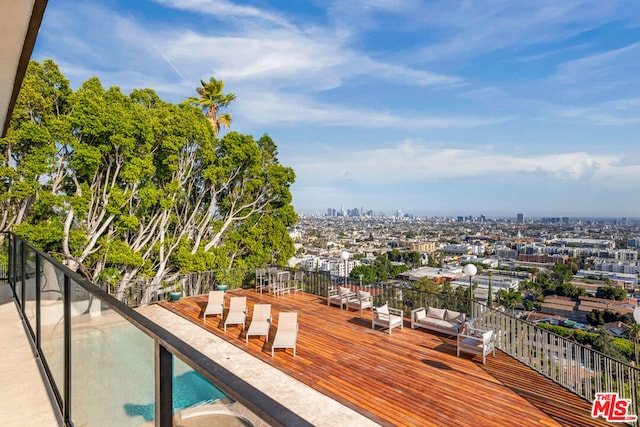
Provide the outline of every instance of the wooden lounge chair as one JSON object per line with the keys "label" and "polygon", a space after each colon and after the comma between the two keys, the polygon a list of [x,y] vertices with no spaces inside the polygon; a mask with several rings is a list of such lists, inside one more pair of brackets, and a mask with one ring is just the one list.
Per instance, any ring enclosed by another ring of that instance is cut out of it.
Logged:
{"label": "wooden lounge chair", "polygon": [[292,348],[294,358],[296,355],[296,347],[298,327],[297,318],[297,312],[281,312],[278,316],[278,324],[275,337],[272,346],[272,358],[274,355],[274,350],[277,348]]}
{"label": "wooden lounge chair", "polygon": [[403,311],[399,309],[390,308],[386,302],[384,305],[373,309],[372,324],[372,329],[375,329],[376,326],[380,326],[387,329],[390,336],[394,327],[400,327],[400,329],[403,329]]}
{"label": "wooden lounge chair", "polygon": [[252,319],[245,336],[246,343],[248,344],[249,336],[265,336],[265,342],[268,342],[268,338],[271,324],[271,304],[254,304]]}
{"label": "wooden lounge chair", "polygon": [[226,333],[226,326],[232,324],[241,324],[243,331],[245,325],[247,305],[247,297],[231,297],[230,299],[229,310],[226,318],[224,324],[224,330]]}
{"label": "wooden lounge chair", "polygon": [[210,291],[209,294],[208,302],[203,315],[204,321],[206,321],[206,316],[219,314],[221,316],[223,315],[224,305],[224,299],[225,291]]}

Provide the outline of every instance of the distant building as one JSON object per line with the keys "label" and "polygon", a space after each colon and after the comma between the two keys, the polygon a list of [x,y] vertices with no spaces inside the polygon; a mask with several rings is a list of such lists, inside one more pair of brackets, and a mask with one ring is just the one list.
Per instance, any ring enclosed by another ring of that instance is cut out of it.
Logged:
{"label": "distant building", "polygon": [[524,223],[524,214],[522,213],[517,213],[517,220],[516,218],[517,223]]}
{"label": "distant building", "polygon": [[517,250],[504,246],[500,246],[495,248],[495,254],[498,258],[505,259],[514,259],[514,260],[518,258],[518,255]]}
{"label": "distant building", "polygon": [[580,297],[579,299],[554,295],[546,297],[541,307],[541,312],[553,315],[565,317],[573,321],[587,323],[587,314],[596,309],[601,311],[608,310],[615,313],[622,314],[632,314],[636,303],[635,299],[630,299],[626,301],[616,301],[591,297]]}
{"label": "distant building", "polygon": [[640,246],[640,237],[632,237],[627,240],[627,245],[628,247],[632,247],[639,248]]}
{"label": "distant building", "polygon": [[629,274],[634,274],[636,275],[640,273],[640,267],[638,261],[622,261],[607,259],[603,259],[597,258],[592,261],[593,270],[597,272],[609,272]]}
{"label": "distant building", "polygon": [[408,249],[412,251],[432,253],[436,250],[436,242],[411,242],[406,245]]}
{"label": "distant building", "polygon": [[612,282],[621,284],[625,287],[634,287],[638,285],[638,274],[630,274],[615,272],[603,271],[583,270],[579,270],[575,275],[576,278],[588,278],[592,276],[596,276],[602,279],[608,279]]}
{"label": "distant building", "polygon": [[630,328],[629,326],[622,322],[618,321],[619,322],[615,322],[605,323],[602,327],[611,334],[615,337],[621,338],[625,338],[628,336],[628,332]]}
{"label": "distant building", "polygon": [[638,259],[638,251],[633,249],[618,249],[620,250],[616,250],[614,255],[615,259],[625,261],[637,261]]}
{"label": "distant building", "polygon": [[444,256],[458,257],[464,255],[468,255],[472,253],[472,245],[465,245],[449,244],[451,245],[446,245],[442,248],[442,252]]}
{"label": "distant building", "polygon": [[544,313],[569,319],[580,322],[586,322],[586,313],[578,312],[579,300],[573,298],[561,296],[552,295],[545,297],[544,301],[541,305],[541,313]]}

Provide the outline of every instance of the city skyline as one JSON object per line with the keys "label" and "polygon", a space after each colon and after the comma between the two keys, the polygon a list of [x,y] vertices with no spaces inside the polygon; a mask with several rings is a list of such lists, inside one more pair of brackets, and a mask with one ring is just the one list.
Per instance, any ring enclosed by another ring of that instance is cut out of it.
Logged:
{"label": "city skyline", "polygon": [[[388,209],[378,210],[368,209],[364,207],[345,207],[337,208],[329,207],[324,209],[318,209],[311,212],[304,212],[303,215],[320,217],[324,216],[335,217],[359,217],[374,216],[397,217],[424,218],[441,218],[471,220],[486,220],[497,219],[512,220],[515,222],[527,222],[544,220],[562,222],[585,220],[596,220],[619,221],[623,223],[627,221],[635,222],[640,220],[640,216],[630,217],[618,215],[609,215],[605,216],[591,215],[537,215],[533,216],[520,212],[507,213],[503,215],[487,215],[482,212],[451,212],[435,214],[430,212],[418,210],[404,211],[400,209]],[[522,218],[518,217],[522,214]]]}
{"label": "city skyline", "polygon": [[193,95],[200,79],[216,76],[238,97],[229,109],[234,119],[231,129],[258,137],[267,132],[277,144],[281,163],[294,169],[298,178],[292,188],[295,211],[311,214],[337,204],[380,211],[398,210],[435,215],[513,216],[519,211],[530,217],[555,216],[640,217],[640,201],[632,192],[640,178],[640,78],[636,71],[640,62],[640,18],[627,12],[636,5],[629,1],[586,1],[510,3],[462,2],[403,0],[386,3],[375,1],[303,1],[284,5],[268,1],[252,4],[222,0],[164,0],[131,2],[111,0],[104,2],[55,1],[48,4],[32,59],[53,58],[74,89],[94,75],[107,87],[115,84],[127,93],[136,88],[152,88],[165,100],[178,103]]}

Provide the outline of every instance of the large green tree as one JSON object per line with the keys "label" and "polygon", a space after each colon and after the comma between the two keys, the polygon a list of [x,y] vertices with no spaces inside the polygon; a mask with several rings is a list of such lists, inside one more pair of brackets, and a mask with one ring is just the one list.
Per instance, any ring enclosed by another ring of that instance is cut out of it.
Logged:
{"label": "large green tree", "polygon": [[[19,96],[16,103],[6,138],[0,139],[0,231],[9,230],[25,221],[28,215],[34,212],[34,206],[43,190],[41,183],[48,179],[48,186],[54,193],[59,190],[62,184],[62,171],[69,155],[64,144],[56,146],[55,141],[67,139],[69,126],[66,117],[71,107],[69,103],[71,92],[68,81],[60,72],[56,64],[46,59],[42,64],[37,62],[31,62],[28,67]],[[34,233],[34,237],[39,236],[42,241],[57,240],[58,236],[42,231]],[[36,211],[35,214],[46,218],[43,211]],[[51,180],[46,177],[56,177]]]}
{"label": "large green tree", "polygon": [[73,92],[53,61],[30,63],[7,137],[0,141],[3,151],[1,175],[3,190],[0,206],[3,229],[12,228],[43,249],[55,254],[72,269],[79,270],[91,279],[118,283],[121,292],[137,277],[150,277],[157,286],[168,273],[241,266],[252,267],[269,262],[284,263],[295,251],[286,229],[297,222],[289,189],[295,178],[293,170],[278,163],[276,144],[266,134],[257,141],[250,136],[232,132],[220,139],[200,109],[186,102],[177,105],[164,102],[150,89],[133,90],[128,96],[115,87],[104,89],[97,78],[89,79]]}

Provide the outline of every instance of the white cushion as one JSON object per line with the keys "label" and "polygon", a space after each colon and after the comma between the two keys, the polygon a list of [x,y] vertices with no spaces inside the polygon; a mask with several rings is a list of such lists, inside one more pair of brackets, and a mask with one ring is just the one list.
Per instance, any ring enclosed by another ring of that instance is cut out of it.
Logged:
{"label": "white cushion", "polygon": [[462,346],[473,347],[477,347],[482,348],[483,344],[482,346],[483,342],[475,338],[471,338],[467,337],[467,338],[462,339],[460,343]]}
{"label": "white cushion", "polygon": [[426,310],[420,310],[414,313],[415,317],[414,321],[418,321],[426,317]]}
{"label": "white cushion", "polygon": [[494,331],[490,330],[483,333],[482,336],[483,343],[486,344],[490,342],[492,338],[493,334],[493,332]]}
{"label": "white cushion", "polygon": [[350,293],[350,288],[346,287],[339,287],[339,294],[341,295],[345,295],[349,293]]}
{"label": "white cushion", "polygon": [[381,314],[385,314],[388,315],[389,313],[388,304],[384,304],[384,305],[377,308],[376,309],[377,313]]}
{"label": "white cushion", "polygon": [[444,309],[439,309],[431,307],[430,306],[427,313],[427,317],[439,319],[444,319],[445,314],[446,310]]}
{"label": "white cushion", "polygon": [[463,323],[465,320],[465,313],[458,312],[454,311],[446,310],[444,317],[444,319],[453,323]]}
{"label": "white cushion", "polygon": [[361,299],[366,299],[370,297],[370,292],[363,291],[359,290],[357,293],[358,298]]}

